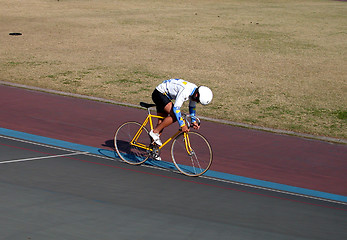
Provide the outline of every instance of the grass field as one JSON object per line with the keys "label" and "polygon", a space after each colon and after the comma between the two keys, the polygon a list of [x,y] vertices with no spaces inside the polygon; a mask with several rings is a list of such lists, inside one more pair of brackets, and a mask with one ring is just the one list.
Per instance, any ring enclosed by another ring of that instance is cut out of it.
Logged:
{"label": "grass field", "polygon": [[[324,0],[194,0],[190,1],[174,0],[0,0],[0,80],[100,97],[117,101],[136,104],[140,101],[151,101],[150,95],[156,85],[167,78],[182,78],[197,84],[211,87],[215,95],[213,103],[205,107],[199,106],[197,110],[200,115],[261,126],[331,137],[347,139],[347,2]],[[10,36],[9,32],[21,32],[22,36]]]}

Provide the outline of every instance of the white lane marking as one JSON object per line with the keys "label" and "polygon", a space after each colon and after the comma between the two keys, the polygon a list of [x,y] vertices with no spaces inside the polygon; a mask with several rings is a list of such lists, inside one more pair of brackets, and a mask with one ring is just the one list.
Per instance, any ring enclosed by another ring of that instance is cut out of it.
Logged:
{"label": "white lane marking", "polygon": [[0,134],[0,138],[10,139],[10,140],[26,143],[34,145],[41,146],[53,149],[62,150],[64,151],[75,152],[75,150],[73,150],[66,148],[59,147],[46,144],[35,142],[27,140],[17,138],[1,135]]}
{"label": "white lane marking", "polygon": [[246,183],[238,182],[230,180],[220,179],[212,177],[206,176],[201,176],[199,177],[203,178],[220,182],[230,183],[233,184],[247,187],[251,188],[258,189],[266,191],[275,192],[282,194],[296,196],[304,198],[312,199],[321,201],[334,203],[337,204],[347,205],[347,203],[335,200],[327,199],[325,198],[308,195],[300,194],[301,193],[290,192],[283,190],[274,189],[260,186],[248,184]]}
{"label": "white lane marking", "polygon": [[0,162],[0,164],[4,164],[20,162],[30,161],[37,160],[53,158],[62,157],[70,156],[75,155],[85,154],[87,152],[75,152],[73,153],[57,155],[53,155],[40,157],[28,158],[24,159],[20,159],[4,161]]}

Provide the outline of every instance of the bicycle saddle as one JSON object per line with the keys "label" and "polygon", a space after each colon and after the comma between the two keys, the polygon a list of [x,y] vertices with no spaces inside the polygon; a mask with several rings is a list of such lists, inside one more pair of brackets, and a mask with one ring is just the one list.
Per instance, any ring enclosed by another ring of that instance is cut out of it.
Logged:
{"label": "bicycle saddle", "polygon": [[156,106],[155,104],[151,104],[142,102],[140,102],[140,106],[141,106],[148,109],[148,108]]}

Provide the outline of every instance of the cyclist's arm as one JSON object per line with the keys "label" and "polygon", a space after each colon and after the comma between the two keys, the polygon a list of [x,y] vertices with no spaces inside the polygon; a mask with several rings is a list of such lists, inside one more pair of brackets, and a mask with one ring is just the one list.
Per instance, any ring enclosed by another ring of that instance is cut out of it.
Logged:
{"label": "cyclist's arm", "polygon": [[190,100],[189,107],[189,113],[191,116],[191,122],[194,123],[196,122],[195,113],[196,115],[196,102]]}
{"label": "cyclist's arm", "polygon": [[186,125],[184,120],[183,120],[181,112],[180,107],[174,106],[173,109],[175,115],[180,127],[182,128],[183,127]]}
{"label": "cyclist's arm", "polygon": [[183,127],[186,125],[185,122],[182,117],[181,110],[180,110],[183,103],[189,99],[189,93],[185,88],[184,90],[180,91],[177,95],[174,106],[173,105],[173,110],[180,127],[182,128]]}

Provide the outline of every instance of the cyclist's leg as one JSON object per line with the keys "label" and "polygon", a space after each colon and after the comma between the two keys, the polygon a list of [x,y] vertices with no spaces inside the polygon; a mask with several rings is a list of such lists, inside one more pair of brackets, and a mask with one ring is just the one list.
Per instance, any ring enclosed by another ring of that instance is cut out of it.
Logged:
{"label": "cyclist's leg", "polygon": [[164,117],[164,119],[159,119],[162,121],[158,121],[158,125],[153,130],[154,133],[161,133],[163,130],[165,128],[172,124],[172,123],[176,121],[176,118],[173,111],[173,104],[174,103],[170,102],[163,108],[164,112],[162,113],[158,112],[158,115]]}
{"label": "cyclist's leg", "polygon": [[163,121],[164,118],[168,117],[167,116],[167,114],[165,113],[157,112],[157,115],[163,117],[163,119],[160,119],[158,117],[158,121],[156,126],[160,125]]}
{"label": "cyclist's leg", "polygon": [[157,110],[157,114],[162,117],[164,117],[164,119],[158,119],[158,123],[156,127],[153,130],[154,133],[161,133],[165,127],[169,126],[170,125],[174,122],[176,118],[173,112],[173,104],[169,98],[165,95],[161,93],[156,89],[155,89],[152,94],[152,99],[153,101],[156,105]]}

